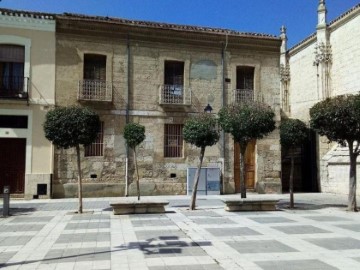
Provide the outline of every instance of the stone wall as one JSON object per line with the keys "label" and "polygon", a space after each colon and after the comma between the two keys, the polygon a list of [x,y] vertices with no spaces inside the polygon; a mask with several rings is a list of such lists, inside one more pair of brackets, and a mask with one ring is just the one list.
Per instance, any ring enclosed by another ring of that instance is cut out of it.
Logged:
{"label": "stone wall", "polygon": [[[164,158],[164,124],[184,124],[186,119],[195,113],[202,112],[207,104],[211,104],[214,113],[218,112],[222,105],[222,70],[221,47],[205,47],[190,45],[185,41],[177,44],[159,43],[136,39],[130,39],[130,67],[129,82],[130,86],[129,97],[130,121],[142,124],[146,129],[146,139],[139,147],[137,152],[142,195],[155,195],[186,194],[186,169],[190,166],[198,166],[199,149],[184,143],[183,158]],[[105,148],[104,157],[85,157],[82,151],[82,167],[84,179],[84,196],[123,196],[125,187],[125,174],[126,152],[123,131],[126,120],[125,115],[128,79],[127,40],[98,36],[76,35],[57,33],[56,102],[61,106],[76,104],[88,106],[98,112],[105,128],[104,136]],[[246,65],[255,66],[255,88],[276,111],[278,121],[280,115],[277,98],[279,94],[279,53],[250,50],[241,50],[229,47],[225,55],[225,76],[232,81],[225,86],[225,104],[233,103],[233,91],[236,87],[236,66]],[[83,53],[94,53],[107,55],[107,80],[114,82],[113,102],[106,104],[98,102],[77,102],[77,85],[83,74]],[[191,90],[191,106],[179,105],[168,107],[159,104],[159,91],[164,79],[164,60],[185,61],[184,87]],[[258,142],[257,161],[259,165],[256,178],[258,182],[278,182],[277,190],[281,190],[280,176],[280,153],[278,132],[275,132],[267,138]],[[76,197],[76,156],[74,150],[57,150],[55,152],[55,160],[53,194],[57,197]],[[217,166],[222,168],[222,176],[225,182],[225,189],[227,193],[233,192],[233,156],[232,139],[227,135],[225,150],[225,158],[221,158],[220,143],[206,149],[203,166]],[[129,168],[130,194],[134,194],[134,182],[136,178],[134,171],[133,151],[129,151]],[[267,192],[274,191],[266,188]]]}

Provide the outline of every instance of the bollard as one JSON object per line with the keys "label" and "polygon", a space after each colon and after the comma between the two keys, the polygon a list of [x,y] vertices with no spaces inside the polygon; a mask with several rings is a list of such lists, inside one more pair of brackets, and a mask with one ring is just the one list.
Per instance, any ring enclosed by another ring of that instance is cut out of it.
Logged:
{"label": "bollard", "polygon": [[5,217],[9,216],[10,204],[10,186],[4,186],[3,189],[3,216]]}

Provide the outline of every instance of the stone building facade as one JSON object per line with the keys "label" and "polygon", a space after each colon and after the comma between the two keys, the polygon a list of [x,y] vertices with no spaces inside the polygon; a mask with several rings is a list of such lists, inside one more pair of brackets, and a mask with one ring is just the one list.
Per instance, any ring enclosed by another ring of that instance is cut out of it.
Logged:
{"label": "stone building facade", "polygon": [[[138,159],[142,195],[186,194],[187,168],[198,165],[199,150],[182,141],[182,126],[187,118],[204,111],[208,103],[215,114],[225,105],[240,101],[244,98],[258,99],[267,103],[275,110],[277,122],[280,118],[279,60],[281,40],[277,37],[267,35],[235,32],[229,30],[125,20],[105,17],[95,17],[71,14],[57,15],[56,42],[56,106],[80,105],[90,107],[99,114],[103,124],[98,141],[82,150],[82,163],[84,182],[84,196],[123,196],[127,178],[129,182],[129,194],[134,194],[134,168],[132,154],[126,147],[123,135],[124,125],[128,122],[140,123],[146,127],[146,140],[139,146]],[[260,192],[281,192],[281,168],[279,134],[277,130],[265,138],[254,143],[250,154],[253,171],[249,173],[252,180],[248,187]],[[234,144],[231,137],[224,135],[218,144],[205,150],[204,166],[221,168],[222,193],[234,193],[234,172],[238,161],[234,160]],[[53,192],[53,197],[73,197],[77,195],[75,151],[55,149]]]}
{"label": "stone building facade", "polygon": [[2,194],[3,186],[10,186],[10,190],[13,195],[30,199],[39,195],[45,198],[49,197],[51,193],[51,183],[53,168],[53,148],[51,143],[45,138],[42,127],[47,110],[55,105],[55,17],[50,14],[31,12],[24,12],[0,9],[0,174],[0,189]]}
{"label": "stone building facade", "polygon": [[[282,81],[281,79],[282,106],[283,110],[288,116],[309,122],[309,110],[315,103],[328,97],[346,94],[358,94],[360,89],[360,83],[359,79],[360,69],[360,4],[354,7],[331,22],[327,22],[326,15],[327,11],[325,1],[319,0],[318,9],[318,23],[316,27],[316,32],[289,50],[286,50],[286,33],[284,28],[282,35],[283,43],[281,58]],[[334,144],[329,144],[326,138],[317,138],[316,158],[319,186],[319,191],[348,194],[349,164],[349,157],[346,149]]]}

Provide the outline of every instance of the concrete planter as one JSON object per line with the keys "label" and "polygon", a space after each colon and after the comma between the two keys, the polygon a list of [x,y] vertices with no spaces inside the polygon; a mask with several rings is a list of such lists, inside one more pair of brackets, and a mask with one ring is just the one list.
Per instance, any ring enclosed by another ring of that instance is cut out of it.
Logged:
{"label": "concrete planter", "polygon": [[110,203],[110,205],[113,209],[114,216],[115,215],[131,214],[156,213],[164,213],[165,211],[165,205],[167,205],[170,203],[168,201],[162,200],[142,199],[139,201],[135,198],[124,198],[112,203]]}

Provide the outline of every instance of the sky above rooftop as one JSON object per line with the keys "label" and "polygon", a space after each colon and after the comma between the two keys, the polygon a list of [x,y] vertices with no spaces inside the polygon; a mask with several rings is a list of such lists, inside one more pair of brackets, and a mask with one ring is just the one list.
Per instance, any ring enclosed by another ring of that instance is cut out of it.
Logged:
{"label": "sky above rooftop", "polygon": [[[249,32],[279,35],[281,25],[286,25],[289,43],[289,48],[316,31],[318,0],[0,0],[0,8],[6,8],[35,11],[57,13],[65,12],[114,17],[129,19],[171,23],[179,24],[214,27],[230,29],[242,32]],[[326,0],[329,22],[359,3],[359,0]]]}

